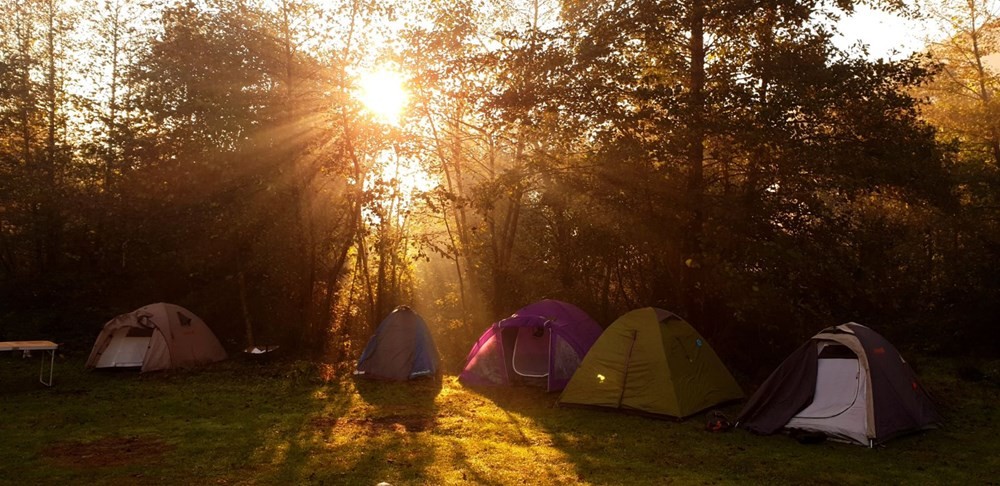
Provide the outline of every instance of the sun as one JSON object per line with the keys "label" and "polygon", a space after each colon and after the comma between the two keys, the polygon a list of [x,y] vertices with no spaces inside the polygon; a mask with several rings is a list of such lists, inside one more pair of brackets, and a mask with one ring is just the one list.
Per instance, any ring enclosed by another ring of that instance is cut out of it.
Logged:
{"label": "sun", "polygon": [[360,77],[360,88],[359,99],[369,111],[384,122],[397,125],[407,101],[407,93],[403,84],[403,75],[399,71],[388,68],[382,68],[365,74]]}

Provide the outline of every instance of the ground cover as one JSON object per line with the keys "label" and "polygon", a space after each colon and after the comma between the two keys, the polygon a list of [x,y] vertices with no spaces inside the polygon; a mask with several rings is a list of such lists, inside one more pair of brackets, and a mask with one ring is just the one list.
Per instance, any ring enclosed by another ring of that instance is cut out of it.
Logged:
{"label": "ground cover", "polygon": [[[53,389],[36,384],[38,359],[0,355],[0,484],[375,484],[383,480],[393,484],[662,484],[799,483],[824,484],[891,483],[924,484],[981,484],[995,482],[1000,468],[1000,388],[989,376],[963,380],[962,368],[949,360],[928,360],[918,364],[926,386],[934,394],[947,423],[940,429],[898,439],[877,450],[830,442],[805,446],[786,436],[758,437],[742,431],[706,433],[702,414],[680,422],[590,410],[557,408],[557,395],[530,388],[469,390],[448,374],[440,380],[400,384],[361,381],[340,377],[329,367],[293,361],[264,363],[234,360],[200,370],[148,374],[84,371],[81,357],[58,358]],[[722,409],[730,416],[737,414],[739,404]]]}

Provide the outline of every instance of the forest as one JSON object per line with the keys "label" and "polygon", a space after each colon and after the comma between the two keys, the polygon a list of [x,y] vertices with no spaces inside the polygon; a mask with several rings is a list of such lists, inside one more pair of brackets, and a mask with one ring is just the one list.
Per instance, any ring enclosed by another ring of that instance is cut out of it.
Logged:
{"label": "forest", "polygon": [[[671,310],[694,324],[738,375],[760,382],[793,347],[826,326],[852,321],[870,325],[902,348],[929,355],[996,357],[1000,292],[1000,6],[989,0],[936,0],[918,5],[897,0],[623,0],[600,2],[572,0],[0,0],[0,339],[43,337],[87,349],[106,320],[151,302],[173,302],[199,313],[229,349],[277,343],[300,357],[334,363],[355,360],[376,324],[397,305],[407,304],[423,313],[451,370],[456,368],[484,327],[543,297],[573,302],[605,326],[627,310],[651,305]],[[872,58],[863,47],[835,47],[836,21],[863,5],[924,20],[940,31],[922,50],[901,59]]]}

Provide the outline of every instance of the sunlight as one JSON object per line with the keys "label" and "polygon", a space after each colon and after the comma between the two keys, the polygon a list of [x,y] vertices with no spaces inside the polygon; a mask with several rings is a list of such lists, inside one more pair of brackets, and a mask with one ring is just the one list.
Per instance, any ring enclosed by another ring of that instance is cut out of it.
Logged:
{"label": "sunlight", "polygon": [[407,102],[407,94],[403,84],[403,75],[398,71],[383,67],[375,71],[361,75],[359,98],[368,110],[383,122],[398,125],[403,109]]}
{"label": "sunlight", "polygon": [[[364,191],[380,194],[373,203],[379,206],[384,210],[383,214],[396,219],[395,224],[401,225],[405,223],[406,216],[415,203],[418,195],[431,190],[439,184],[439,180],[422,166],[418,160],[411,157],[402,156],[393,150],[387,149],[379,153],[375,158],[372,169],[364,183]],[[366,218],[374,222],[380,222],[377,212],[365,210]]]}
{"label": "sunlight", "polygon": [[429,191],[439,184],[437,178],[420,165],[418,161],[410,158],[404,158],[400,165],[397,177],[400,185],[400,190],[404,192],[408,197],[412,197],[416,193]]}
{"label": "sunlight", "polygon": [[391,184],[404,200],[403,204],[408,204],[409,200],[417,193],[430,191],[439,184],[439,179],[426,170],[417,159],[400,155],[391,150],[384,150],[376,156],[372,172],[365,182],[365,190],[371,191],[379,184]]}

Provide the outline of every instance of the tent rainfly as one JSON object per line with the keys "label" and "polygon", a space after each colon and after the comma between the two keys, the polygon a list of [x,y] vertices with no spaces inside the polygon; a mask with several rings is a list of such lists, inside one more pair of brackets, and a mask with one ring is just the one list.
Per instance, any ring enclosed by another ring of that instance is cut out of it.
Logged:
{"label": "tent rainfly", "polygon": [[559,400],[560,405],[602,407],[656,416],[683,418],[718,404],[744,397],[742,391],[727,369],[703,337],[679,316],[662,309],[648,307],[631,311],[620,317],[607,328],[591,349],[570,381]]}
{"label": "tent rainfly", "polygon": [[182,307],[167,303],[155,303],[116,317],[105,324],[85,365],[89,368],[141,368],[142,372],[176,368],[194,367],[226,359],[227,354],[209,327],[195,314]]}
{"label": "tent rainfly", "polygon": [[407,306],[399,306],[381,322],[369,340],[358,362],[355,374],[370,378],[400,381],[426,376],[433,376],[438,372],[439,357],[433,339],[425,322],[419,315]]}
{"label": "tent rainfly", "polygon": [[915,374],[894,346],[883,337],[868,327],[852,322],[822,330],[789,356],[769,377],[747,403],[737,419],[738,425],[758,434],[770,434],[782,429],[823,435],[832,439],[873,446],[905,433],[933,427],[940,419]]}
{"label": "tent rainfly", "polygon": [[549,391],[562,390],[579,365],[582,359],[601,333],[601,327],[582,310],[571,304],[555,300],[543,300],[521,308],[511,316],[495,323],[486,330],[471,349],[459,379],[466,385],[506,385],[523,384],[544,386]]}

